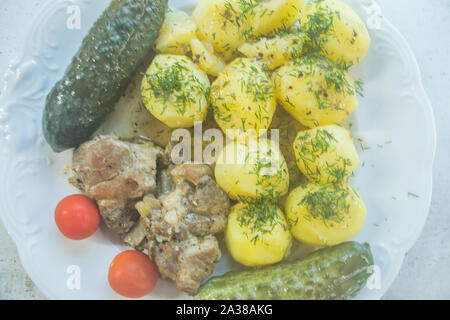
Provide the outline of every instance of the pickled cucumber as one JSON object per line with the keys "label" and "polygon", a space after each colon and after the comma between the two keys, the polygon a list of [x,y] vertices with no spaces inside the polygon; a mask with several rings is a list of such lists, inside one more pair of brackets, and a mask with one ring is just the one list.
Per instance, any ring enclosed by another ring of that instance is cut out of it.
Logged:
{"label": "pickled cucumber", "polygon": [[59,152],[75,147],[87,140],[99,127],[107,115],[112,112],[115,104],[124,93],[127,87],[138,68],[145,60],[149,53],[163,23],[168,4],[168,0],[112,0],[110,5],[102,14],[84,39],[80,48],[67,69],[63,78],[56,84],[47,97],[43,118],[43,133],[47,141],[54,151]]}
{"label": "pickled cucumber", "polygon": [[352,299],[365,285],[372,272],[373,259],[369,245],[352,242],[348,242],[337,246],[318,250],[304,259],[292,262],[284,262],[274,266],[229,273],[219,277],[213,278],[201,287],[194,299],[198,300],[323,300],[327,299],[334,300]]}

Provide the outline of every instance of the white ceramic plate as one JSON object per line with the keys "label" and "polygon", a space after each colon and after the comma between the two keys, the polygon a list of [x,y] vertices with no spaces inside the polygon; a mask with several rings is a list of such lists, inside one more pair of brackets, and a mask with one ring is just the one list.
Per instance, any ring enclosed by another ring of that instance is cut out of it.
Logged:
{"label": "white ceramic plate", "polygon": [[[106,275],[109,264],[115,255],[123,249],[119,243],[113,241],[106,230],[101,230],[88,240],[77,242],[68,240],[61,236],[54,224],[53,211],[60,198],[77,191],[65,181],[64,171],[70,158],[70,152],[58,155],[51,152],[41,135],[41,116],[46,95],[56,81],[60,79],[66,67],[92,24],[108,4],[109,0],[49,0],[37,17],[26,40],[22,57],[12,64],[6,78],[6,88],[0,100],[0,200],[2,220],[17,246],[24,267],[34,282],[47,297],[58,299],[111,299],[120,298],[109,288]],[[365,288],[358,298],[367,299],[378,299],[385,293],[398,273],[405,255],[417,239],[425,222],[429,209],[432,190],[432,168],[436,142],[434,120],[431,105],[423,88],[417,63],[405,39],[386,19],[380,18],[378,29],[376,23],[380,14],[377,4],[370,0],[347,0],[368,25],[373,42],[367,57],[351,72],[365,83],[365,97],[360,100],[360,107],[350,120],[353,124],[352,130],[359,148],[362,164],[352,181],[365,200],[368,208],[368,216],[363,230],[356,240],[370,242],[375,257],[379,283],[373,282],[371,288]],[[150,299],[187,298],[177,293],[170,282],[160,281]],[[68,6],[79,5],[82,15],[81,30],[69,30],[66,26]],[[79,267],[81,278],[81,289],[71,290],[67,283],[73,270],[71,266]],[[216,273],[221,274],[231,266],[230,258],[225,257],[216,269]],[[172,6],[194,6],[196,0],[171,1]]]}

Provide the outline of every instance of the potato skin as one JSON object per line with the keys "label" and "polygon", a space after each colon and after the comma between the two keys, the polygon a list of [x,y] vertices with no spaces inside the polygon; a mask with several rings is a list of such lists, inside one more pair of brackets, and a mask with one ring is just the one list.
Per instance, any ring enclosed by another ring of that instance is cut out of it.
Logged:
{"label": "potato skin", "polygon": [[342,127],[335,125],[325,126],[299,132],[295,140],[293,145],[298,167],[308,180],[324,184],[333,183],[347,183],[349,177],[357,168],[360,162],[359,157],[353,142],[351,133]]}
{"label": "potato skin", "polygon": [[167,11],[164,23],[155,42],[155,48],[157,52],[167,54],[186,55],[189,51],[189,45],[192,39],[195,37],[197,28],[195,23],[187,13],[175,8],[169,8]]}
{"label": "potato skin", "polygon": [[[270,140],[264,139],[260,139],[257,141],[250,137],[247,141],[240,139],[235,140],[227,144],[218,157],[215,169],[215,177],[218,184],[229,196],[232,200],[239,200],[243,198],[255,198],[281,196],[287,194],[289,187],[289,173],[286,162],[277,144]],[[264,171],[270,169],[263,164],[271,162],[273,167],[268,171]],[[255,146],[253,150],[251,146]]]}
{"label": "potato skin", "polygon": [[350,75],[336,64],[324,58],[317,57],[305,56],[298,60],[288,64],[278,69],[274,73],[274,80],[276,89],[276,93],[278,100],[286,110],[296,119],[305,126],[311,128],[333,124],[340,124],[352,113],[358,108],[357,92],[354,82]]}
{"label": "potato skin", "polygon": [[263,227],[260,226],[256,228],[262,228],[270,232],[264,233],[259,231],[252,226],[252,221],[248,224],[240,223],[239,219],[242,215],[255,214],[262,214],[260,213],[254,213],[255,209],[249,209],[249,204],[239,203],[232,207],[228,219],[228,223],[225,232],[225,239],[228,249],[234,260],[242,264],[250,267],[267,265],[279,262],[285,257],[292,243],[292,237],[288,229],[286,220],[282,211],[275,206],[269,209],[276,211],[276,215],[273,221],[267,221]]}
{"label": "potato skin", "polygon": [[[352,188],[348,186],[340,186],[324,185],[312,183],[302,185],[290,192],[285,204],[286,214],[293,236],[300,241],[307,244],[315,246],[333,246],[344,242],[356,236],[362,230],[366,215],[366,208],[364,202],[358,193]],[[330,216],[327,218],[319,212],[323,212]],[[335,216],[331,215],[334,210]]]}
{"label": "potato skin", "polygon": [[269,128],[277,106],[274,86],[272,80],[261,64],[250,59],[242,58],[238,58],[228,65],[213,83],[211,93],[211,103],[214,113],[214,117],[217,123],[223,131],[229,138],[233,138],[243,133],[253,136],[260,136]]}
{"label": "potato skin", "polygon": [[307,43],[310,50],[331,60],[340,64],[345,67],[349,67],[360,62],[366,54],[370,46],[371,41],[369,33],[365,25],[359,16],[346,4],[338,0],[323,0],[310,2],[306,7],[300,21],[302,28],[308,35],[309,40]]}
{"label": "potato skin", "polygon": [[208,76],[202,71],[188,58],[184,56],[160,54],[156,56],[144,77],[142,81],[141,92],[144,104],[149,111],[158,119],[170,127],[175,128],[183,128],[192,127],[196,121],[203,122],[206,118],[209,105],[210,82]]}

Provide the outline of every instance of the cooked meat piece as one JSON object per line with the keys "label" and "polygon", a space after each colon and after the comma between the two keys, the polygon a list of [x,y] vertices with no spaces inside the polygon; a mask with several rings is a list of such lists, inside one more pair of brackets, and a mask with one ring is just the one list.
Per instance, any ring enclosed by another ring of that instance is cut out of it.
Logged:
{"label": "cooked meat piece", "polygon": [[[230,207],[230,202],[228,197],[213,179],[211,167],[204,165],[183,164],[185,165],[171,166],[166,170],[161,171],[158,177],[158,199],[151,195],[146,196],[136,206],[141,216],[148,218],[145,228],[147,232],[147,244],[149,255],[155,262],[162,276],[175,281],[178,289],[192,294],[196,293],[202,281],[206,279],[213,271],[215,263],[220,259],[220,251],[217,240],[213,235],[225,230],[227,223],[227,217]],[[137,228],[132,233],[141,235]],[[137,241],[141,240],[141,236],[138,236]],[[137,246],[142,246],[141,242]]]}
{"label": "cooked meat piece", "polygon": [[171,175],[174,186],[170,193],[165,193],[159,197],[162,206],[162,210],[150,214],[151,226],[150,232],[157,241],[184,240],[191,238],[189,237],[205,236],[209,234],[215,234],[224,231],[227,223],[227,215],[230,208],[230,201],[222,189],[220,189],[211,176],[212,172],[209,166],[205,165],[187,165],[182,165],[169,167],[168,171]]}
{"label": "cooked meat piece", "polygon": [[87,195],[97,200],[101,214],[109,228],[116,230],[120,233],[126,233],[134,226],[139,216],[134,206],[138,199],[149,193],[153,193],[156,188],[156,176],[158,159],[162,158],[164,153],[162,149],[147,141],[128,142],[120,141],[116,136],[99,136],[90,141],[85,143],[75,150],[72,164],[74,175],[70,182],[87,193]]}
{"label": "cooked meat piece", "polygon": [[135,224],[131,231],[123,236],[123,241],[128,245],[138,250],[144,250],[146,245],[147,241],[146,237],[149,231],[148,230],[150,223],[149,219],[146,217],[140,217],[139,222]]}
{"label": "cooked meat piece", "polygon": [[215,263],[220,260],[221,255],[217,239],[210,235],[203,238],[190,238],[189,240],[178,242],[174,241],[157,244],[154,242],[149,243],[148,251],[151,257],[158,267],[162,276],[175,281],[178,289],[193,295],[196,294],[202,282],[212,274],[214,269]]}
{"label": "cooked meat piece", "polygon": [[211,169],[208,165],[200,164],[181,164],[183,165],[174,166],[170,167],[169,170],[172,177],[173,182],[177,185],[185,181],[186,180],[190,182],[195,185],[197,185],[202,177],[207,176],[213,177],[213,173]]}
{"label": "cooked meat piece", "polygon": [[141,197],[146,194],[154,191],[156,186],[156,177],[157,161],[163,154],[163,150],[149,142],[144,142],[134,143],[121,141],[117,138],[113,136],[99,136],[92,140],[85,143],[75,150],[73,158],[73,170],[75,174],[74,180],[77,186],[96,199],[111,199],[115,198],[134,199]]}
{"label": "cooked meat piece", "polygon": [[210,216],[220,215],[229,210],[230,206],[229,198],[225,193],[216,183],[214,179],[209,176],[202,176],[199,180],[194,192],[189,195],[189,200],[191,204],[191,210],[196,213],[201,215]]}
{"label": "cooked meat piece", "polygon": [[97,200],[99,211],[107,227],[120,233],[121,234],[128,232],[135,224],[138,220],[139,216],[137,212],[134,207],[134,203],[126,200],[120,199],[103,199],[101,200]]}
{"label": "cooked meat piece", "polygon": [[191,213],[186,214],[182,218],[178,217],[174,218],[179,220],[178,225],[174,226],[167,222],[166,217],[162,212],[151,216],[151,225],[150,232],[154,238],[160,242],[169,241],[173,239],[180,240],[185,240],[195,236],[204,236],[210,234],[215,234],[224,231],[227,223],[227,216],[216,216],[212,218]]}
{"label": "cooked meat piece", "polygon": [[215,265],[221,255],[217,239],[212,235],[225,230],[230,204],[230,200],[221,188],[215,182],[212,169],[207,165],[184,164],[167,166],[170,147],[165,151],[148,141],[124,142],[113,136],[100,136],[85,143],[75,150],[73,158],[74,177],[70,181],[97,201],[101,215],[109,228],[119,232],[124,242],[138,250],[148,249],[149,257],[155,261],[162,276],[175,281],[178,289],[191,294],[196,293],[202,281],[212,274]]}

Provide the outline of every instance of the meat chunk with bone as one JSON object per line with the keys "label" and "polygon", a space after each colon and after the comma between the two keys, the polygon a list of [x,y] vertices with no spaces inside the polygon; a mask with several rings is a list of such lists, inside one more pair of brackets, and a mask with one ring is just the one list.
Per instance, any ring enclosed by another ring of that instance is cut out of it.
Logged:
{"label": "meat chunk with bone", "polygon": [[[196,165],[187,164],[176,166],[170,166],[165,173],[160,175],[160,182],[164,181],[165,187],[160,190],[158,199],[151,195],[147,196],[135,206],[141,214],[141,223],[147,230],[148,251],[149,255],[156,264],[162,276],[175,281],[178,289],[192,294],[196,293],[202,281],[212,274],[215,263],[219,260],[221,255],[217,240],[213,235],[224,231],[227,224],[227,217],[230,207],[230,200],[221,188],[214,181],[210,167],[206,165]],[[142,246],[142,241],[138,246]]]}
{"label": "meat chunk with bone", "polygon": [[[186,164],[182,165],[169,167],[168,171],[173,184],[165,183],[172,186],[172,190],[167,190],[160,195],[158,199],[155,199],[151,196],[144,198],[143,202],[137,204],[137,208],[142,214],[150,219],[150,235],[159,242],[175,240],[186,240],[192,237],[202,237],[211,234],[216,234],[224,231],[227,223],[227,217],[230,207],[230,203],[229,199],[222,189],[218,186],[212,177],[212,172],[209,166],[205,165],[195,165]],[[150,198],[154,203],[150,204]]]}

